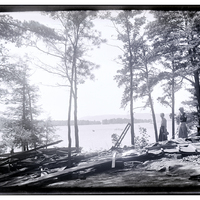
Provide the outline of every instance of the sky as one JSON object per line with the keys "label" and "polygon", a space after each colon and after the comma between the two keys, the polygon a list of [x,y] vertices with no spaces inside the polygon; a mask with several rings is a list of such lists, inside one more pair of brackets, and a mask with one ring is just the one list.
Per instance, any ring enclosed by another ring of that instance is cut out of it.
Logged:
{"label": "sky", "polygon": [[[103,44],[102,43],[101,48],[90,52],[90,59],[96,64],[100,65],[100,68],[93,71],[95,77],[95,81],[88,80],[83,84],[78,87],[78,118],[80,119],[87,116],[108,115],[125,115],[129,114],[129,105],[126,109],[120,108],[123,89],[118,87],[116,82],[113,78],[121,67],[115,60],[122,52],[117,48],[110,45],[109,44],[116,45],[116,41],[114,38],[115,31],[111,23],[107,20],[97,20],[96,24],[96,28],[102,32],[102,36],[108,40],[108,44]],[[69,88],[63,87],[53,87],[49,85],[60,83],[61,80],[34,66],[32,78],[33,83],[40,87],[40,98],[39,103],[43,111],[42,118],[50,117],[56,120],[67,120],[68,104],[68,98]],[[37,12],[20,12],[18,13],[12,13],[12,16],[20,20],[34,20],[47,25],[58,27],[58,24],[46,16],[44,16]],[[162,112],[167,113],[171,112],[170,108],[166,108],[158,103],[157,104],[156,98],[162,94],[161,88],[157,87],[153,94],[155,110],[156,114]],[[54,61],[51,56],[45,56],[33,49],[26,49],[20,49],[20,52],[27,52],[31,55],[41,57],[39,58],[46,62],[53,63]],[[188,94],[183,90],[176,94],[176,113],[181,105],[181,101],[188,99]],[[144,109],[134,109],[134,113],[150,113],[150,109],[142,110]],[[140,107],[143,105],[141,100],[134,102],[134,108]],[[19,49],[13,49],[13,53],[19,53]]]}

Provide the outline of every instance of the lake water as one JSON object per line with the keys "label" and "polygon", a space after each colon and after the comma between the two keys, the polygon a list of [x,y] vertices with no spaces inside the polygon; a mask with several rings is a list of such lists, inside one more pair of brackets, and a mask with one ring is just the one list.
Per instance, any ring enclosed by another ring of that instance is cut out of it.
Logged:
{"label": "lake water", "polygon": [[[118,134],[120,136],[122,132],[126,126],[126,124],[111,124],[105,125],[101,124],[99,125],[83,125],[79,126],[79,146],[83,148],[82,151],[93,151],[97,150],[98,151],[102,150],[109,149],[113,146],[111,135],[114,133]],[[136,123],[138,124],[134,124],[135,136],[141,136],[139,132],[139,127],[141,127],[146,128],[147,132],[147,135],[149,135],[149,142],[151,143],[155,142],[155,136],[153,124],[149,123]],[[57,133],[60,137],[58,138],[64,141],[60,143],[56,146],[63,147],[67,147],[68,145],[68,133],[67,126],[58,126],[57,128],[56,135]],[[130,128],[127,133],[122,142],[122,147],[125,145],[129,146],[131,145],[131,141]],[[168,121],[168,128],[169,134],[168,139],[172,138],[171,133],[171,126],[172,126],[170,121]],[[74,131],[72,126],[72,133],[71,137],[72,141],[72,146],[74,147],[75,146]],[[159,123],[157,124],[158,128],[158,135],[159,133]]]}
{"label": "lake water", "polygon": [[[82,152],[97,151],[107,150],[111,148],[113,145],[111,135],[114,133],[120,136],[126,126],[126,124],[109,124],[105,125],[103,124],[99,124],[97,125],[80,125],[79,128],[79,144],[81,148],[82,146]],[[146,134],[150,136],[148,139],[150,144],[151,143],[155,142],[155,136],[153,124],[149,123],[136,123],[135,125],[134,123],[134,128],[135,136],[141,136],[139,132],[139,127],[141,127],[146,128],[147,132]],[[56,127],[56,133],[59,137],[58,140],[63,140],[62,142],[54,146],[59,147],[68,147],[68,127],[66,126],[58,126],[60,127]],[[121,144],[122,148],[124,145],[131,146],[131,140],[130,129],[129,129]],[[72,142],[72,147],[76,146],[75,145],[75,140],[73,126],[71,126],[72,132],[71,136]],[[171,121],[168,121],[168,125],[167,126],[169,133],[168,139],[171,139],[172,135],[171,134]],[[158,135],[159,133],[160,121],[158,121],[157,123]],[[15,151],[19,151],[16,148]],[[0,132],[0,136],[1,138],[1,134]]]}

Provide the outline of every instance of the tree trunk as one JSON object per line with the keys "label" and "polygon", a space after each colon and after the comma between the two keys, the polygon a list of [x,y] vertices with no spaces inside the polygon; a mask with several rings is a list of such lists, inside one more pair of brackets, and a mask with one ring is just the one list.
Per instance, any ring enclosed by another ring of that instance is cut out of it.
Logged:
{"label": "tree trunk", "polygon": [[[135,144],[134,139],[134,123],[133,108],[133,73],[132,64],[131,64],[132,62],[130,61],[130,66],[129,64],[130,68],[129,66],[130,70],[130,79],[131,77],[130,82],[130,110],[131,126],[131,144],[133,145]],[[130,59],[132,60],[132,56],[129,57],[131,57]]]}
{"label": "tree trunk", "polygon": [[155,135],[156,142],[158,142],[158,137],[157,126],[155,114],[153,103],[151,95],[151,92],[149,92],[149,100],[152,114],[153,122],[154,127]]}
{"label": "tree trunk", "polygon": [[[147,61],[145,61],[144,66],[145,64],[146,76],[146,82],[147,86],[148,94],[149,101],[152,114],[153,122],[154,127],[155,135],[156,142],[158,142],[158,137],[157,126],[155,114],[153,103],[152,97],[151,94],[151,90],[149,82],[149,76]],[[145,58],[145,52],[143,48],[143,54]]]}
{"label": "tree trunk", "polygon": [[72,90],[73,88],[71,84],[70,93],[69,101],[68,116],[68,167],[71,167],[71,122],[70,124],[71,120],[71,111],[72,97]]}
{"label": "tree trunk", "polygon": [[174,63],[172,63],[173,68],[172,73],[172,77],[173,75],[172,80],[172,139],[175,139],[175,119],[174,115],[175,111],[174,113],[175,107],[175,96],[174,85],[175,87],[174,74],[175,68],[174,67]]}
{"label": "tree trunk", "polygon": [[131,126],[131,144],[134,145],[135,145],[134,138],[135,137],[134,132],[134,124],[133,107],[133,64],[132,60],[133,58],[131,46],[130,33],[130,29],[128,21],[128,18],[126,18],[126,26],[128,38],[128,43],[129,63],[130,79],[130,110]]}
{"label": "tree trunk", "polygon": [[[24,73],[23,80],[23,84],[22,82],[23,86],[23,92],[22,90],[23,95],[22,93],[23,96],[22,99],[23,97],[22,102],[23,100],[22,105],[22,129],[25,129],[26,127],[26,84],[25,75]],[[22,141],[22,147],[23,151],[26,151],[26,146],[25,141]]]}
{"label": "tree trunk", "polygon": [[75,137],[75,143],[76,151],[79,152],[79,131],[78,127],[77,112],[77,101],[73,103],[75,104],[74,107],[75,107],[74,110],[74,123]]}
{"label": "tree trunk", "polygon": [[70,84],[70,94],[69,101],[68,116],[68,167],[71,167],[71,109],[72,105],[73,89],[74,69],[74,64],[72,67],[71,77]]}
{"label": "tree trunk", "polygon": [[197,69],[194,73],[195,86],[195,90],[198,103],[197,111],[198,113],[198,126],[200,126],[200,92],[199,77],[199,72]]}
{"label": "tree trunk", "polygon": [[79,134],[78,126],[77,111],[78,111],[77,106],[77,69],[75,65],[74,74],[74,122],[75,138],[75,143],[76,151],[79,152],[79,136],[78,132]]}
{"label": "tree trunk", "polygon": [[[74,100],[76,95],[75,96],[74,87],[73,89],[75,75],[76,65],[77,43],[76,44],[74,47],[73,59],[72,66],[71,74],[70,87],[70,93],[69,102],[68,119],[68,167],[71,167],[71,113],[72,101],[73,93],[74,95]],[[76,84],[75,85],[76,87]]]}
{"label": "tree trunk", "polygon": [[23,100],[22,105],[23,109],[22,107],[23,110],[22,113],[23,111],[22,116],[22,124],[24,128],[25,126],[26,112],[25,108],[26,110],[26,90],[25,92],[26,88],[25,84],[26,86],[25,81],[26,83],[25,79],[25,75],[24,74],[23,81],[23,98],[22,102]]}
{"label": "tree trunk", "polygon": [[[153,120],[153,124],[155,133],[155,138],[157,143],[158,141],[158,135],[157,126],[155,113],[154,109],[153,102],[151,95],[151,89],[149,83],[149,78],[148,65],[146,59],[144,63],[146,74],[146,81],[148,93],[149,100],[152,116]],[[143,55],[145,59],[145,51],[143,47]]]}
{"label": "tree trunk", "polygon": [[134,139],[134,122],[133,109],[133,100],[131,100],[130,109],[131,113],[130,111],[131,123],[131,144],[134,145],[135,144]]}
{"label": "tree trunk", "polygon": [[31,127],[30,126],[31,130],[31,133],[33,137],[33,143],[35,149],[37,147],[36,142],[36,136],[34,131],[33,120],[32,106],[32,102],[29,88],[28,90],[27,93],[28,91],[29,103],[29,109],[30,113]]}

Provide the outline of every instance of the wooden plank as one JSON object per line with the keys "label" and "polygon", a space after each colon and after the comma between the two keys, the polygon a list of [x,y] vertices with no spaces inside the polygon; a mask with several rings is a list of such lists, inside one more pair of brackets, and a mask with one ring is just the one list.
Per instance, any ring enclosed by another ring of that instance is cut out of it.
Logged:
{"label": "wooden plank", "polygon": [[[60,178],[64,178],[64,180],[67,180],[71,174],[91,168],[92,168],[96,169],[100,171],[104,171],[110,169],[111,169],[112,163],[112,157],[108,157],[110,158],[106,158],[92,162],[90,162],[82,164],[82,163],[76,167],[68,168],[60,172],[57,172],[46,175],[42,177],[40,177],[30,180],[22,182],[23,183],[13,184],[11,183],[6,185],[6,187],[11,187],[38,186],[47,184],[60,181]],[[150,153],[146,153],[148,154],[143,154],[138,156],[134,156],[120,157],[116,158],[116,162],[120,161],[124,162],[125,161],[142,161],[158,159],[162,157],[163,157],[164,154],[162,153],[156,154]]]}
{"label": "wooden plank", "polygon": [[7,165],[5,164],[11,163],[9,164],[13,163],[12,164],[18,161],[19,160],[11,160],[15,158],[16,158],[20,160],[23,160],[27,158],[28,157],[32,157],[36,155],[38,155],[40,154],[36,151],[42,148],[44,148],[48,146],[54,145],[59,143],[63,140],[59,140],[59,141],[47,144],[48,145],[44,145],[28,151],[16,153],[4,159],[1,159],[0,161],[6,161],[1,163],[0,162],[0,166]]}
{"label": "wooden plank", "polygon": [[164,152],[167,153],[172,154],[177,153],[181,153],[178,151],[180,150],[176,148],[173,148],[169,149],[164,149]]}
{"label": "wooden plank", "polygon": [[92,162],[86,164],[82,164],[82,165],[70,168],[68,168],[60,172],[56,172],[51,174],[46,175],[42,177],[36,178],[31,180],[25,181],[21,183],[17,184],[8,184],[5,186],[3,187],[12,187],[21,186],[19,187],[29,186],[45,184],[45,182],[49,182],[52,179],[54,183],[56,180],[56,179],[59,180],[59,178],[72,174],[72,173],[88,169],[90,168],[99,167],[102,165],[107,165],[111,167],[111,159],[104,159],[94,162],[96,163]]}
{"label": "wooden plank", "polygon": [[23,168],[21,169],[20,169],[16,171],[4,174],[0,176],[0,182],[5,181],[7,181],[15,176],[18,176],[24,173],[25,171],[26,173],[28,168]]}
{"label": "wooden plank", "polygon": [[153,160],[162,158],[164,155],[164,153],[160,151],[160,152],[155,154],[153,153],[148,153],[142,154],[138,156],[128,156],[120,158],[117,160],[121,160],[125,162],[130,161],[138,161],[143,162],[149,160]]}
{"label": "wooden plank", "polygon": [[189,153],[187,154],[195,153],[196,155],[197,151],[196,147],[191,144],[187,144],[189,145],[181,146],[179,148],[180,153],[187,153],[185,154]]}
{"label": "wooden plank", "polygon": [[7,157],[8,158],[1,159],[0,161],[5,161],[12,158],[15,158],[24,157],[22,156],[26,157],[31,153],[36,151],[42,148],[43,148],[53,145],[57,144],[63,141],[61,140],[51,143],[47,144],[48,145],[44,145],[37,147],[37,148],[22,152],[18,152],[12,155]]}

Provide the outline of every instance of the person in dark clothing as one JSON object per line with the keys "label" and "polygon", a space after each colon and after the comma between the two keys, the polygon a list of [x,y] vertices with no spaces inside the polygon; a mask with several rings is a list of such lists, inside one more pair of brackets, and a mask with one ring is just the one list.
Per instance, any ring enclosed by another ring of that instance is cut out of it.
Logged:
{"label": "person in dark clothing", "polygon": [[167,121],[164,116],[164,113],[162,113],[160,114],[161,120],[161,124],[159,136],[159,141],[164,141],[168,139],[167,134],[168,136],[167,127]]}
{"label": "person in dark clothing", "polygon": [[186,124],[187,118],[185,111],[184,113],[184,109],[185,108],[181,107],[179,109],[180,112],[178,118],[178,125],[179,123],[178,130],[178,137],[181,138],[186,138],[188,137],[188,133]]}

